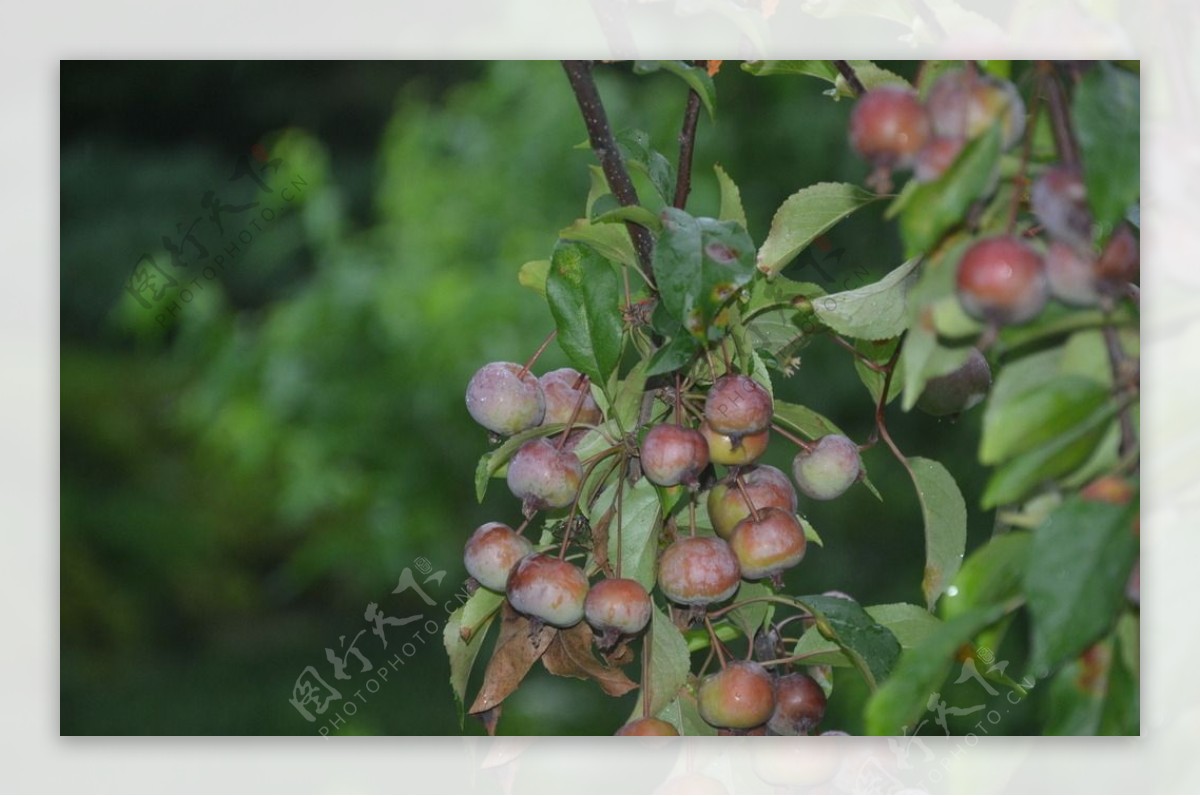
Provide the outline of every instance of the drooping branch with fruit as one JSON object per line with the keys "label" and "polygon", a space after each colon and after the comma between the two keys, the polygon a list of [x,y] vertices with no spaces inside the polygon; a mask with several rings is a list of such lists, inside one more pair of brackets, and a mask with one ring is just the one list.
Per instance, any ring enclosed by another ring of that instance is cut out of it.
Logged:
{"label": "drooping branch with fruit", "polygon": [[[864,726],[869,733],[908,733],[954,666],[970,663],[989,683],[1024,694],[1048,679],[1049,733],[1137,733],[1138,213],[1138,77],[1112,63],[923,62],[914,84],[867,61],[761,61],[742,65],[746,74],[793,76],[796,92],[826,81],[831,97],[851,99],[848,143],[871,167],[865,184],[824,183],[802,188],[781,204],[762,243],[751,241],[737,186],[717,165],[720,205],[712,218],[687,211],[694,140],[701,108],[715,113],[717,62],[636,62],[635,71],[667,70],[683,78],[689,91],[676,168],[638,131],[613,132],[587,61],[563,63],[597,159],[583,217],[560,232],[550,260],[527,263],[518,276],[547,300],[556,341],[573,366],[535,376],[536,359],[483,365],[466,387],[466,408],[496,444],[478,463],[479,498],[501,476],[520,505],[521,523],[487,522],[467,540],[464,560],[474,591],[444,631],[458,703],[494,732],[502,704],[539,660],[553,674],[593,680],[612,697],[639,690],[637,705],[617,734],[809,734],[819,729],[840,666],[865,680]],[[926,561],[920,603],[863,606],[843,593],[794,594],[810,544],[822,544],[800,501],[840,500],[854,485],[878,498],[861,456],[881,441],[903,467],[921,503]],[[907,260],[872,284],[834,294],[782,273],[798,254],[855,210],[886,199]],[[969,499],[997,512],[992,539],[967,554],[967,502],[946,466],[902,451],[886,427],[889,412],[918,409],[939,417],[957,416],[984,404],[978,459],[992,470],[985,490]],[[814,409],[777,399],[776,387],[804,372],[795,354],[811,344],[842,348],[866,389],[862,406],[875,431],[859,444]],[[999,649],[1019,615],[1028,631],[1028,655],[1007,671],[978,652]],[[467,702],[472,668],[493,626],[499,630],[478,692]],[[759,461],[772,444],[794,449],[791,475]]]}

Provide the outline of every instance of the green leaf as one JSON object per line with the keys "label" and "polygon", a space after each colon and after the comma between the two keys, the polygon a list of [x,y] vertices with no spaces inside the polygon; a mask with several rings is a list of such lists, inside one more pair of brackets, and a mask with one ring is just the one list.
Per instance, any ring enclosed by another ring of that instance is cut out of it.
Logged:
{"label": "green leaf", "polygon": [[778,209],[772,221],[770,230],[757,255],[757,268],[769,277],[774,277],[798,254],[814,240],[856,210],[882,198],[855,185],[844,183],[820,183],[805,188],[791,195]]}
{"label": "green leaf", "polygon": [[547,297],[558,332],[557,341],[575,368],[587,375],[598,385],[605,385],[620,360],[623,331],[620,280],[611,263],[590,247],[582,244],[560,241],[555,249],[546,285]]}
{"label": "green leaf", "polygon": [[684,61],[634,61],[634,71],[638,74],[646,74],[656,71],[660,68],[672,73],[684,80],[692,90],[698,94],[711,120],[715,112],[716,94],[715,85],[706,68],[690,64]]}
{"label": "green leaf", "polygon": [[714,171],[717,177],[720,193],[720,210],[718,216],[719,220],[735,222],[747,230],[749,227],[743,207],[739,187],[719,164],[714,164]]}
{"label": "green leaf", "polygon": [[967,527],[967,518],[965,501],[953,477],[943,465],[935,461],[918,457],[908,459],[921,507],[925,528],[926,564],[921,588],[930,610],[959,570],[964,556]]}
{"label": "green leaf", "polygon": [[1067,659],[1078,655],[1112,627],[1124,602],[1124,589],[1139,547],[1131,525],[1138,509],[1135,501],[1123,506],[1082,499],[1076,495],[1064,502],[1034,534],[1024,586],[1031,618],[1032,632],[1031,667],[1036,671],[1054,668]]}
{"label": "green leaf", "polygon": [[1140,188],[1140,84],[1137,76],[1101,62],[1086,73],[1076,89],[1071,110],[1080,149],[1084,180],[1092,212],[1103,239],[1125,215],[1127,208],[1138,200]]}
{"label": "green leaf", "polygon": [[[872,619],[892,632],[903,649],[909,649],[921,643],[942,624],[938,619],[919,606],[901,603],[866,606],[865,611]],[[818,665],[851,666],[852,664],[834,643],[825,639],[814,626],[806,631],[796,644],[793,655],[804,656],[803,665]]]}
{"label": "green leaf", "polygon": [[939,607],[943,619],[952,619],[971,610],[1004,602],[1019,594],[1029,556],[1032,539],[1031,533],[1020,531],[996,536],[968,557],[943,597]]}
{"label": "green leaf", "polygon": [[872,735],[900,735],[906,733],[926,710],[930,696],[938,692],[951,669],[960,648],[978,633],[1001,618],[1007,611],[1007,606],[992,606],[969,611],[941,625],[920,644],[902,654],[888,681],[869,699],[866,709],[866,733]]}
{"label": "green leaf", "polygon": [[1104,711],[1110,676],[1113,665],[1113,643],[1111,639],[1093,645],[1082,655],[1067,663],[1053,678],[1049,684],[1048,715],[1043,735],[1072,736],[1097,735]]}
{"label": "green leaf", "polygon": [[663,202],[672,202],[674,193],[676,180],[674,165],[664,155],[651,147],[649,135],[645,131],[634,129],[626,129],[616,133],[615,138],[625,163],[632,171],[640,172],[645,175]]}
{"label": "green leaf", "polygon": [[[678,629],[658,607],[654,605],[649,633],[650,659],[649,685],[650,699],[650,715],[657,715],[668,705],[674,701],[682,688],[686,685],[691,665],[687,642]],[[646,689],[642,688],[631,715],[639,718],[642,714],[642,704]]]}
{"label": "green leaf", "polygon": [[622,478],[617,478],[600,496],[591,510],[592,516],[599,517],[615,505],[616,489],[623,489],[621,500],[621,522],[619,532],[615,513],[608,530],[608,557],[614,566],[621,561],[621,577],[636,580],[649,591],[653,588],[656,581],[656,560],[658,549],[658,534],[661,506],[657,490],[647,479],[641,478],[632,487]]}
{"label": "green leaf", "polygon": [[[836,97],[854,97],[855,93],[831,61],[825,60],[802,61],[764,60],[747,62],[742,65],[742,69],[757,76],[776,75],[804,75],[818,78],[833,84],[830,94]],[[848,62],[855,72],[860,81],[868,91],[883,85],[894,85],[911,88],[910,84],[902,77],[879,67],[870,61],[856,60]]]}
{"label": "green leaf", "polygon": [[813,308],[818,318],[831,329],[843,335],[870,340],[881,340],[899,335],[907,327],[907,294],[916,277],[915,270],[921,260],[912,258],[876,282],[853,290],[826,295],[813,301]]}
{"label": "green leaf", "polygon": [[999,125],[992,125],[982,136],[967,144],[959,156],[940,178],[917,189],[907,199],[900,217],[900,230],[907,258],[916,256],[933,248],[945,233],[962,222],[971,203],[989,191],[995,182],[997,165],[999,161],[1001,132]]}
{"label": "green leaf", "polygon": [[518,281],[522,286],[532,289],[540,295],[545,296],[545,285],[551,262],[547,260],[537,260],[524,263],[518,271]]}
{"label": "green leaf", "polygon": [[663,306],[698,340],[707,340],[710,326],[717,321],[719,312],[754,275],[754,246],[747,232],[735,222],[694,217],[673,207],[663,210],[664,229],[655,248],[654,267]]}
{"label": "green leaf", "polygon": [[465,696],[472,669],[487,633],[504,597],[481,587],[461,606],[450,615],[443,630],[443,643],[449,659],[451,688],[454,694],[461,727],[465,714]]}
{"label": "green leaf", "polygon": [[490,479],[498,474],[520,447],[529,440],[555,434],[564,428],[565,424],[552,424],[533,428],[517,434],[509,438],[500,446],[482,456],[478,462],[475,477],[477,500],[482,503]]}
{"label": "green leaf", "polygon": [[[856,350],[876,365],[885,365],[893,353],[898,342],[898,338],[879,341],[859,340],[855,345]],[[855,361],[856,372],[872,398],[872,402],[877,405],[886,379],[886,374],[873,369],[856,356]],[[891,380],[887,402],[890,403],[901,391],[904,383],[902,367],[898,360],[896,367],[897,371]]]}
{"label": "green leaf", "polygon": [[1104,385],[1089,378],[1074,376],[1056,378],[1002,402],[990,401],[985,411],[979,454],[981,463],[992,465],[1000,463],[1045,443],[1084,420],[1108,399],[1109,391]]}
{"label": "green leaf", "polygon": [[631,222],[645,227],[655,232],[661,230],[661,221],[657,214],[644,207],[636,205],[618,207],[598,215],[592,219],[592,224],[620,223]]}
{"label": "green leaf", "polygon": [[981,503],[983,508],[987,509],[1022,499],[1033,489],[1045,481],[1065,475],[1086,462],[1105,436],[1107,421],[1115,415],[1118,405],[1108,400],[1083,421],[1041,446],[1017,456],[995,470],[987,483]]}
{"label": "green leaf", "polygon": [[643,360],[638,362],[621,382],[616,389],[611,411],[611,415],[616,421],[619,428],[633,431],[637,426],[647,375],[647,361]]}
{"label": "green leaf", "polygon": [[604,258],[628,267],[637,267],[637,257],[626,227],[619,224],[593,224],[585,219],[578,219],[569,226],[559,231],[559,239],[587,244]]}
{"label": "green leaf", "polygon": [[872,691],[888,677],[901,651],[900,643],[892,632],[872,618],[858,603],[852,600],[822,595],[812,595],[796,598],[816,619],[814,627],[823,637],[834,643],[859,671]]}
{"label": "green leaf", "polygon": [[[697,702],[694,696],[687,690],[680,690],[678,697],[660,711],[656,717],[671,723],[682,736],[713,736],[717,735],[717,730],[702,719],[699,714]],[[639,704],[635,713],[630,716],[630,720],[641,718],[641,709]]]}
{"label": "green leaf", "polygon": [[690,363],[699,349],[699,342],[690,336],[679,336],[672,339],[656,351],[649,361],[646,377],[672,372],[684,367]]}
{"label": "green leaf", "polygon": [[[766,601],[761,601],[742,606],[729,612],[729,619],[731,623],[738,627],[746,638],[751,639],[764,627],[773,614],[774,604]],[[762,583],[742,582],[733,599],[734,604],[750,599],[773,596],[774,592],[770,587]]]}

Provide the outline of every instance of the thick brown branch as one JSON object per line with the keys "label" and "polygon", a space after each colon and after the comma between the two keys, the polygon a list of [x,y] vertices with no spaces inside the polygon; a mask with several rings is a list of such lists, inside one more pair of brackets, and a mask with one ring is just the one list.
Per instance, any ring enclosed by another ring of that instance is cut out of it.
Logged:
{"label": "thick brown branch", "polygon": [[[591,146],[599,161],[610,189],[621,206],[639,205],[637,194],[611,130],[604,108],[592,75],[592,65],[590,61],[563,61],[562,64],[574,93],[587,129]],[[627,221],[627,226],[641,266],[649,281],[655,283],[652,263],[653,241],[649,231],[640,225]]]}
{"label": "thick brown branch", "polygon": [[674,196],[673,206],[680,209],[684,209],[690,190],[692,165],[696,132],[701,102],[700,96],[694,89],[689,92],[682,128],[679,137],[680,148],[679,152],[676,188]]}

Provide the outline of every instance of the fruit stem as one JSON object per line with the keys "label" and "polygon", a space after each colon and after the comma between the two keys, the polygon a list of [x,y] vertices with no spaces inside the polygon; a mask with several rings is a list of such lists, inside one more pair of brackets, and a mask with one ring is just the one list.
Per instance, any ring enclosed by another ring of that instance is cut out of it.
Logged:
{"label": "fruit stem", "polygon": [[701,98],[694,89],[689,92],[679,139],[680,148],[677,166],[677,180],[673,203],[674,208],[684,209],[690,190],[693,155]]}
{"label": "fruit stem", "polygon": [[[1113,377],[1114,386],[1118,389],[1122,389],[1122,382],[1125,378],[1123,363],[1126,357],[1120,343],[1119,335],[1115,326],[1111,323],[1106,323],[1102,329]],[[1124,458],[1132,453],[1137,445],[1137,439],[1130,411],[1130,403],[1126,402],[1118,414],[1121,436],[1118,450],[1120,457]]]}
{"label": "fruit stem", "polygon": [[697,530],[696,515],[696,496],[694,493],[689,500],[689,526],[690,536],[694,538],[696,535]]}
{"label": "fruit stem", "polygon": [[772,423],[772,429],[799,447],[806,452],[810,452],[815,445],[793,434],[778,423]]}
{"label": "fruit stem", "polygon": [[815,651],[799,655],[795,655],[766,661],[759,662],[763,667],[767,667],[783,665],[795,663],[814,656],[820,653]]}
{"label": "fruit stem", "polygon": [[[575,516],[578,510],[579,502],[583,490],[589,478],[595,469],[603,459],[590,464],[583,474],[568,516],[565,522],[563,539],[558,558],[565,559],[566,553],[572,534]],[[615,470],[619,462],[615,462],[606,474],[605,479]]]}
{"label": "fruit stem", "polygon": [[[599,161],[609,187],[621,206],[635,206],[639,204],[637,193],[611,130],[603,104],[593,78],[591,61],[563,60],[562,65],[574,94],[586,127],[592,149]],[[652,288],[656,285],[653,270],[653,240],[647,228],[633,222],[626,222],[641,268]]]}
{"label": "fruit stem", "polygon": [[675,419],[676,425],[681,427],[683,424],[683,417],[681,391],[682,390],[680,373],[676,372],[675,377],[674,406],[675,404]]}
{"label": "fruit stem", "polygon": [[715,651],[722,669],[726,668],[726,658],[720,642],[713,627],[708,614],[704,615],[704,623],[711,639],[713,648]]}
{"label": "fruit stem", "polygon": [[554,329],[544,340],[529,359],[522,367],[518,374],[518,378],[523,378],[544,352],[557,335],[557,329]]}
{"label": "fruit stem", "polygon": [[1055,145],[1065,166],[1072,169],[1078,169],[1079,165],[1078,149],[1071,128],[1071,123],[1064,91],[1053,71],[1053,63],[1049,61],[1041,61],[1038,65],[1038,72],[1043,87],[1046,91]]}
{"label": "fruit stem", "polygon": [[734,481],[744,501],[748,507],[755,522],[759,522],[761,518],[753,502],[744,485],[742,476],[739,472],[735,477]]}
{"label": "fruit stem", "polygon": [[[616,484],[617,491],[615,499],[616,511],[616,515],[617,553],[615,565],[615,574],[616,578],[622,578],[623,543],[622,539],[623,517],[623,494],[625,483],[623,478],[618,478]],[[622,459],[619,466],[623,468],[624,462]]]}
{"label": "fruit stem", "polygon": [[853,90],[856,97],[860,97],[865,94],[867,90],[848,61],[840,60],[834,60],[833,63],[836,68]]}
{"label": "fruit stem", "polygon": [[555,450],[561,451],[564,446],[585,401],[589,396],[588,384],[589,380],[586,375],[580,374],[576,380],[573,389],[579,393],[570,416],[560,436]]}
{"label": "fruit stem", "polygon": [[1041,80],[1036,83],[1026,128],[1018,174],[1014,181],[1015,187],[1006,226],[1006,233],[1011,235],[1014,229],[1018,212],[1024,189],[1028,182],[1027,173],[1038,116],[1041,109]]}
{"label": "fruit stem", "polygon": [[651,682],[649,674],[651,668],[650,659],[652,651],[653,627],[653,620],[646,628],[642,649],[642,714],[644,719],[650,718],[650,706],[652,697],[651,690]]}

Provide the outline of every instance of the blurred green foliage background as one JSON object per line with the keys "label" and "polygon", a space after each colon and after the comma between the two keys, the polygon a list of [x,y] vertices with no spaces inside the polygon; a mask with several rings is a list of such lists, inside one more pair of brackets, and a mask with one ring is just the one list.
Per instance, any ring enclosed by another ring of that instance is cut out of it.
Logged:
{"label": "blurred green foliage background", "polygon": [[[518,504],[500,484],[477,506],[472,475],[487,438],[466,414],[462,394],[472,371],[489,360],[524,360],[553,327],[542,298],[516,283],[520,264],[547,256],[559,230],[583,213],[592,153],[577,147],[587,134],[557,63],[65,62],[61,74],[61,728],[63,734],[310,734],[327,725],[339,703],[311,724],[288,702],[298,675],[311,665],[349,700],[368,678],[352,660],[350,681],[334,681],[324,652],[354,638],[374,669],[386,665],[417,625],[387,629],[393,645],[385,652],[362,616],[371,601],[396,618],[422,613],[438,623],[463,580],[461,545],[477,524],[518,519]],[[824,84],[798,77],[753,78],[727,62],[717,77],[718,117],[700,122],[691,212],[716,215],[717,190],[711,164],[720,162],[740,185],[754,240],[762,241],[775,208],[793,191],[821,180],[862,181],[866,170],[847,150],[844,130],[851,104],[823,97]],[[858,485],[836,502],[801,506],[825,539],[787,579],[797,594],[840,588],[867,604],[921,600],[923,530],[912,486],[896,461],[878,447],[864,456],[884,503]],[[440,637],[426,637],[334,732],[346,734],[447,734],[460,732]],[[513,734],[612,733],[635,698],[607,699],[594,684],[550,677],[539,667],[506,706],[499,731]],[[639,77],[624,63],[599,67],[598,79],[614,128],[642,128],[672,161],[687,88],[665,72]],[[776,393],[826,413],[859,441],[871,432],[872,405],[844,350],[819,342],[804,350],[797,375],[777,382]],[[905,452],[938,458],[956,475],[971,507],[969,551],[991,535],[992,518],[975,510],[983,472],[975,460],[978,415],[953,423],[893,410],[892,432]],[[875,205],[833,230],[824,275],[799,261],[786,273],[840,290],[873,280],[901,262],[895,231]],[[850,671],[839,672],[827,727],[857,732],[862,688]],[[158,299],[125,289],[143,253],[181,284]],[[402,571],[420,557],[446,575],[422,587],[439,605],[428,609],[414,592],[391,595]],[[172,265],[164,235],[177,244],[194,220],[195,243],[182,246],[187,267]],[[1008,707],[1001,731],[1021,732],[1031,707]],[[785,467],[792,452],[778,439],[766,461]],[[552,345],[538,371],[567,364]],[[962,704],[982,702],[978,684],[966,683]],[[268,189],[235,171],[242,157]],[[914,62],[883,65],[911,78]],[[215,197],[223,229],[209,216]]]}

